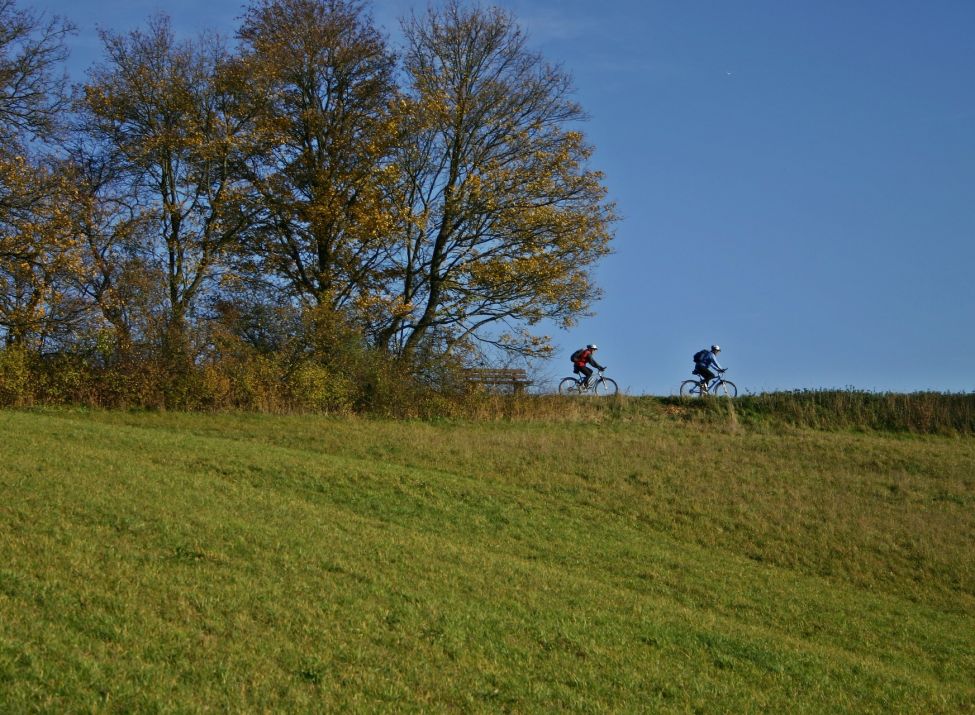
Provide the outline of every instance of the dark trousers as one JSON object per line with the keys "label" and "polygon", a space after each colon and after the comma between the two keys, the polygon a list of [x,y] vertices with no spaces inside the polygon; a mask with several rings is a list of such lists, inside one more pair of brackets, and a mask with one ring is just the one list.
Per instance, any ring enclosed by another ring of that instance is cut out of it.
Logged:
{"label": "dark trousers", "polygon": [[700,376],[707,384],[716,376],[708,368],[701,366],[696,367],[694,372]]}
{"label": "dark trousers", "polygon": [[589,380],[592,376],[593,370],[587,366],[582,366],[576,365],[574,368],[574,373],[584,375],[583,381],[588,384]]}

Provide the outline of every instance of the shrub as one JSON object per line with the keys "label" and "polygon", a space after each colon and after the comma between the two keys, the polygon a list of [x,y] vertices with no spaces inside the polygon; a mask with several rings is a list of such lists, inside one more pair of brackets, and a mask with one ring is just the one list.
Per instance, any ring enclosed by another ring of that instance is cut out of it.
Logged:
{"label": "shrub", "polygon": [[29,354],[24,348],[17,346],[10,346],[0,350],[0,406],[20,406],[31,403],[31,372]]}

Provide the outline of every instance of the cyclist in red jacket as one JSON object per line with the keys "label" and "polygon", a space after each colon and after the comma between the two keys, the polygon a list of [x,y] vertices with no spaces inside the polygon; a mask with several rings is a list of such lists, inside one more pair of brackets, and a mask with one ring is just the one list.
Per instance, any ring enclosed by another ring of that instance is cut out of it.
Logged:
{"label": "cyclist in red jacket", "polygon": [[578,350],[572,355],[573,366],[573,373],[584,375],[583,384],[583,388],[588,388],[593,371],[587,364],[591,364],[601,371],[607,369],[595,360],[593,353],[599,348],[594,344],[588,344],[584,349]]}

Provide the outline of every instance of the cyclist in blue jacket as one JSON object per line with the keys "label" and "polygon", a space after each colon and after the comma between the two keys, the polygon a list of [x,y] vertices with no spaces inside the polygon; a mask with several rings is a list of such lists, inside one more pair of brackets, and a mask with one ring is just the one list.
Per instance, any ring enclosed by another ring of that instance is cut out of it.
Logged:
{"label": "cyclist in blue jacket", "polygon": [[702,350],[694,355],[695,367],[692,373],[700,376],[704,381],[703,390],[707,390],[708,383],[716,377],[715,373],[711,371],[712,366],[719,373],[725,372],[716,359],[716,355],[720,353],[721,347],[715,344],[711,346],[710,350]]}

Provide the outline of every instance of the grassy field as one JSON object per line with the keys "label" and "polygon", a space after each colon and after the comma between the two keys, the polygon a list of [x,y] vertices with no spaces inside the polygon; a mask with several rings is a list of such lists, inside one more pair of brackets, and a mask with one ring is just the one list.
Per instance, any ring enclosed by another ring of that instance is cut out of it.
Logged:
{"label": "grassy field", "polygon": [[953,712],[975,711],[975,436],[817,430],[766,420],[690,421],[677,404],[623,407],[542,420],[400,421],[321,417],[64,411],[0,411],[0,712],[382,711],[395,712]]}

